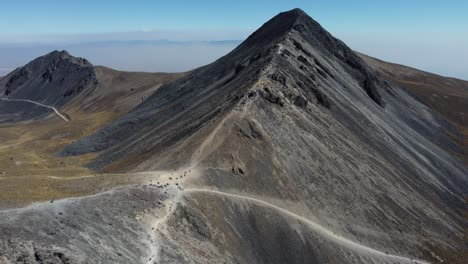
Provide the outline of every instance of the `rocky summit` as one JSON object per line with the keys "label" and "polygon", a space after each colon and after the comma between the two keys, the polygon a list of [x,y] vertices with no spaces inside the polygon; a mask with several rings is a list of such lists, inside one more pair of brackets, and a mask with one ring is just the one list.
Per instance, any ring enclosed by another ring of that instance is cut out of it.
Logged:
{"label": "rocky summit", "polygon": [[86,59],[73,57],[65,51],[54,51],[36,59],[26,65],[15,70],[0,80],[0,98],[3,102],[0,106],[1,112],[0,117],[0,121],[10,121],[25,120],[43,116],[55,108],[62,106],[79,94],[85,91],[89,92],[96,86],[97,82],[94,67]]}
{"label": "rocky summit", "polygon": [[[133,103],[134,107],[51,150],[55,159],[71,161],[82,159],[81,168],[92,173],[65,178],[55,176],[63,188],[82,189],[98,186],[103,187],[82,197],[53,200],[19,208],[9,207],[0,212],[0,262],[11,263],[331,263],[463,263],[465,212],[464,196],[468,190],[468,169],[457,153],[463,152],[458,141],[460,128],[399,83],[334,37],[299,8],[276,15],[230,53],[210,64],[165,81]],[[102,98],[105,79],[85,60],[72,58],[62,51],[40,58],[0,80],[0,91],[5,98],[30,100],[67,109],[68,98],[77,94]],[[89,110],[97,109],[95,100],[84,99]],[[70,111],[68,125],[78,122]],[[107,102],[122,97],[106,96]]]}

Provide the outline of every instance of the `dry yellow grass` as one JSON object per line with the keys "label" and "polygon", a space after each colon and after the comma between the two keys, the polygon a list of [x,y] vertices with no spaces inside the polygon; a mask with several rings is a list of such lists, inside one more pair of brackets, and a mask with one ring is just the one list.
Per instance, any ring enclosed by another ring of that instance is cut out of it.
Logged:
{"label": "dry yellow grass", "polygon": [[70,197],[76,197],[98,193],[116,186],[139,183],[144,179],[145,175],[111,174],[95,174],[82,177],[71,177],[71,176],[60,178],[54,176],[50,177],[45,175],[38,175],[26,177],[10,177],[0,178],[0,208],[8,208],[24,206],[33,202],[53,200]]}
{"label": "dry yellow grass", "polygon": [[8,207],[25,205],[32,202],[92,194],[104,189],[120,185],[138,182],[139,175],[130,177],[122,174],[98,174],[83,166],[100,153],[96,153],[72,157],[57,157],[56,153],[69,144],[96,131],[121,115],[129,111],[162,85],[183,76],[183,73],[177,74],[155,73],[122,72],[103,67],[96,67],[97,78],[100,84],[92,94],[80,95],[59,110],[71,118],[71,122],[65,122],[53,114],[44,119],[17,123],[0,125],[0,207]]}
{"label": "dry yellow grass", "polygon": [[97,113],[85,113],[75,112],[68,114],[73,118],[72,122],[65,123],[56,117],[35,121],[0,126],[0,136],[2,140],[0,151],[0,208],[23,206],[33,202],[42,201],[93,194],[111,187],[140,182],[144,177],[143,175],[113,174],[97,174],[83,166],[95,157],[98,153],[84,155],[73,157],[59,157],[54,154],[68,144],[95,131],[115,118],[115,114],[103,112]]}
{"label": "dry yellow grass", "polygon": [[98,113],[90,115],[89,113],[72,113],[73,122],[64,123],[56,117],[21,123],[0,125],[0,136],[1,140],[0,149],[0,200],[2,205],[15,204],[22,204],[41,200],[54,199],[85,194],[94,192],[91,184],[88,188],[81,188],[79,181],[75,187],[63,188],[63,184],[55,183],[63,180],[53,179],[54,176],[65,178],[90,175],[94,175],[94,172],[82,166],[98,154],[91,154],[74,157],[59,157],[54,154],[61,148],[75,140],[93,132],[114,118],[113,114],[105,113]]}

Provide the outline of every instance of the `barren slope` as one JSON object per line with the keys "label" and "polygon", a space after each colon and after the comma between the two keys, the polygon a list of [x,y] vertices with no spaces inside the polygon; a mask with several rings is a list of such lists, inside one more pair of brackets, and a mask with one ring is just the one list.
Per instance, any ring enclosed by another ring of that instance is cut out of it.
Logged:
{"label": "barren slope", "polygon": [[[436,258],[429,252],[436,251],[445,257],[458,253],[463,246],[463,197],[468,188],[467,171],[462,163],[439,147],[459,151],[448,135],[456,130],[452,125],[400,88],[383,79],[343,43],[332,36],[299,9],[278,15],[253,34],[234,51],[212,64],[195,71],[188,76],[161,88],[143,104],[98,133],[72,144],[61,154],[72,155],[104,150],[90,165],[93,169],[126,170],[176,169],[188,166],[201,168],[200,177],[189,179],[190,185],[246,193],[268,199],[291,202],[297,206],[297,214],[309,216],[321,224],[350,239],[381,250],[429,259]],[[192,199],[217,199],[207,194],[197,196]],[[232,202],[227,199],[221,207],[228,206]],[[233,223],[234,228],[242,228]]]}
{"label": "barren slope", "polygon": [[424,103],[457,126],[459,130],[452,134],[453,139],[460,147],[462,151],[454,152],[455,155],[461,157],[465,162],[468,162],[468,145],[466,139],[468,136],[468,108],[467,104],[468,100],[468,81],[445,77],[422,71],[402,65],[386,62],[367,56],[363,54],[359,54],[367,63],[386,78],[405,89],[418,98]]}
{"label": "barren slope", "polygon": [[[58,157],[54,154],[66,145],[92,133],[129,111],[145,99],[163,84],[174,80],[184,74],[122,72],[103,67],[95,67],[83,59],[75,58],[65,52],[52,52],[16,70],[0,81],[0,94],[6,91],[5,83],[10,83],[8,97],[0,97],[0,118],[3,122],[0,126],[0,207],[10,207],[32,202],[82,195],[97,192],[103,188],[135,182],[124,175],[106,175],[94,178],[76,178],[84,176],[92,176],[96,173],[82,166],[96,155],[87,155],[63,158]],[[93,81],[79,92],[66,97],[63,96],[74,83],[88,82],[88,74],[82,75],[83,71],[91,73]],[[18,72],[29,72],[21,83],[10,81],[14,79]],[[50,104],[70,122],[65,121],[51,109],[37,104]],[[44,81],[41,76],[51,70],[52,81]],[[62,82],[59,78],[65,78]]]}
{"label": "barren slope", "polygon": [[[341,41],[337,40],[301,10],[296,9],[278,15],[264,25],[232,52],[210,65],[197,69],[174,82],[162,86],[137,107],[100,130],[65,147],[59,154],[69,157],[93,156],[87,166],[93,170],[123,173],[143,184],[89,197],[40,204],[40,217],[34,217],[37,207],[1,212],[0,216],[9,219],[0,225],[0,231],[12,242],[0,244],[0,258],[13,261],[19,257],[33,264],[37,255],[56,261],[118,263],[422,263],[432,262],[462,263],[464,245],[463,228],[467,223],[461,214],[465,207],[463,198],[468,190],[467,169],[460,160],[448,154],[445,149],[459,151],[450,136],[455,130],[454,126],[402,89],[381,77]],[[28,224],[16,225],[17,218]],[[56,226],[64,227],[55,233]]]}

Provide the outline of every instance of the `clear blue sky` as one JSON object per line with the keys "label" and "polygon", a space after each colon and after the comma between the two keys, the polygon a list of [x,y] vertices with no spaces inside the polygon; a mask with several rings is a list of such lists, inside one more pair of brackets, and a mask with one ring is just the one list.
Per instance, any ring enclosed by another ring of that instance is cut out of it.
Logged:
{"label": "clear blue sky", "polygon": [[[101,40],[121,38],[125,40],[134,39],[155,39],[162,38],[180,40],[242,39],[277,13],[297,7],[301,8],[305,11],[332,33],[346,42],[353,48],[387,59],[412,65],[454,76],[461,76],[463,69],[458,67],[453,73],[432,67],[437,61],[427,62],[427,58],[414,58],[414,62],[403,61],[408,55],[398,55],[398,50],[407,47],[417,49],[420,45],[425,52],[449,52],[440,49],[461,49],[467,59],[468,48],[462,49],[468,42],[468,0],[400,0],[384,1],[362,0],[316,0],[301,1],[287,0],[239,0],[235,1],[213,0],[182,1],[178,0],[161,1],[153,0],[128,1],[86,0],[20,0],[0,0],[0,43],[23,42],[60,42],[63,38],[72,41]],[[132,32],[132,34],[119,34],[123,32]],[[410,56],[415,54],[407,50]]]}
{"label": "clear blue sky", "polygon": [[255,29],[273,15],[284,10],[300,7],[320,22],[331,28],[339,30],[398,30],[420,29],[430,31],[443,30],[467,34],[468,18],[468,0],[396,0],[388,1],[360,0],[350,1],[316,0],[303,1],[285,0],[247,0],[228,1],[224,0],[206,0],[188,1],[172,0],[168,1],[146,0],[135,1],[81,0],[24,0],[20,1],[0,0],[0,8],[2,12],[0,19],[0,33],[67,33],[116,32],[153,29]]}

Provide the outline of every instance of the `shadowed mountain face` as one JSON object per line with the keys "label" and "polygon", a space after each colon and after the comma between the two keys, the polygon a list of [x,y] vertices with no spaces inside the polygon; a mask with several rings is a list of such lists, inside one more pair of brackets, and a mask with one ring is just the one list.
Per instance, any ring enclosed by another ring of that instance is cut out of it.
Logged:
{"label": "shadowed mountain face", "polygon": [[2,79],[0,89],[3,96],[7,96],[16,99],[27,99],[37,101],[45,104],[61,106],[66,102],[65,98],[79,93],[88,85],[92,83],[95,78],[94,66],[84,59],[72,57],[65,51],[55,51],[34,60],[25,66],[17,69]]}
{"label": "shadowed mountain face", "polygon": [[65,51],[54,51],[36,59],[24,66],[15,70],[0,80],[0,122],[7,122],[12,123],[23,120],[40,119],[50,114],[54,114],[53,107],[59,112],[63,112],[65,118],[74,118],[68,115],[77,110],[90,113],[105,112],[113,112],[116,116],[127,112],[138,104],[162,84],[171,81],[184,74],[128,72],[121,72],[104,67],[94,66],[85,59],[72,56]]}
{"label": "shadowed mountain face", "polygon": [[[94,262],[196,263],[423,263],[443,260],[449,263],[462,263],[463,227],[467,224],[461,215],[464,209],[463,197],[468,190],[467,168],[444,150],[460,151],[449,135],[455,133],[455,127],[398,86],[384,79],[343,43],[331,35],[301,10],[296,9],[278,15],[266,23],[235,50],[211,64],[193,71],[171,83],[164,85],[131,111],[100,130],[64,148],[59,155],[69,156],[100,152],[87,166],[97,171],[124,172],[132,176],[148,175],[150,184],[96,196],[44,205],[40,219],[32,220],[34,228],[24,228],[3,251],[12,252],[17,245],[27,245],[15,251],[26,260],[37,254],[53,258],[57,252],[77,263],[85,262],[80,257],[92,251],[82,230],[86,222],[93,231],[114,224],[116,229],[107,231],[100,244],[115,241],[115,248],[136,248],[130,252],[109,250],[106,246],[92,257]],[[46,232],[33,239],[33,231],[49,229],[56,222],[76,227],[63,229],[57,241]],[[67,215],[91,215],[77,222],[71,217],[59,221],[55,214],[59,208]],[[37,207],[4,213],[24,219]],[[98,212],[94,204],[101,204],[109,199],[111,212]],[[138,223],[148,228],[148,238],[139,236]],[[120,222],[113,214],[132,215]],[[146,208],[134,205],[137,199],[144,201]],[[0,230],[8,230],[10,223],[4,223]],[[117,230],[126,230],[128,240]],[[53,251],[50,245],[61,245]]]}
{"label": "shadowed mountain face", "polygon": [[50,112],[50,109],[31,102],[21,101],[22,100],[28,100],[52,107],[59,107],[63,105],[85,90],[89,93],[98,83],[93,65],[84,59],[73,57],[65,51],[55,51],[36,59],[23,67],[17,69],[0,80],[0,97],[10,99],[11,101],[2,100],[0,103],[1,113],[1,118],[5,121],[11,121],[29,119],[38,117]]}

